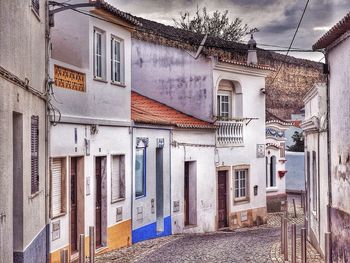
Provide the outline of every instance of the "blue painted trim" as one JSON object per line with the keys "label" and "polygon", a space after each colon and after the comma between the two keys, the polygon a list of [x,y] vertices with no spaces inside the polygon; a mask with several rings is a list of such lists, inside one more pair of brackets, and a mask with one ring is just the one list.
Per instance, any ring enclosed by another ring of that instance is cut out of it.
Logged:
{"label": "blue painted trim", "polygon": [[156,222],[147,225],[139,228],[132,231],[132,242],[135,243],[142,241],[160,237],[171,235],[172,233],[171,216],[169,216],[164,218],[164,231],[159,233],[158,231],[157,233],[157,226]]}

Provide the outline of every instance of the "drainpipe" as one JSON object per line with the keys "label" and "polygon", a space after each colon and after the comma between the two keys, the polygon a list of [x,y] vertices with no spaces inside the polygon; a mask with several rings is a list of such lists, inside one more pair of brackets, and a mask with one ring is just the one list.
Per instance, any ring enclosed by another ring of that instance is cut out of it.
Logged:
{"label": "drainpipe", "polygon": [[[169,213],[170,219],[170,225],[172,229],[172,191],[171,192],[172,188],[171,186],[172,182],[172,147],[173,135],[173,131],[171,130],[169,130],[169,200],[170,204],[169,209],[170,209]],[[171,229],[171,235],[173,232]]]}
{"label": "drainpipe", "polygon": [[131,197],[131,243],[132,245],[132,240],[133,222],[133,218],[134,194],[134,187],[133,183],[134,173],[134,123],[135,122],[131,121],[130,132],[131,130],[131,159],[130,157],[131,163],[131,195],[130,193]]}
{"label": "drainpipe", "polygon": [[[332,238],[331,229],[331,218],[332,196],[332,183],[331,179],[332,175],[331,162],[331,143],[330,124],[330,89],[329,76],[328,55],[326,49],[325,51],[325,62],[327,66],[326,84],[327,94],[327,151],[328,179],[328,196],[327,217],[327,230],[330,234],[330,239]],[[325,248],[328,249],[329,254],[329,258],[332,263],[332,249],[331,242],[330,240],[328,247]]]}

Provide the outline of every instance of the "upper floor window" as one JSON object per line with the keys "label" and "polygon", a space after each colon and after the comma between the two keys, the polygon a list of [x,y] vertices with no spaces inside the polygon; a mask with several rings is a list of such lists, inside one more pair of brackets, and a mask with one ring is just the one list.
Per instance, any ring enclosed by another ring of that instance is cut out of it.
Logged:
{"label": "upper floor window", "polygon": [[31,0],[31,6],[34,12],[38,15],[39,15],[40,5],[40,0]]}
{"label": "upper floor window", "polygon": [[112,36],[111,41],[111,81],[113,82],[122,83],[124,82],[123,69],[123,41],[120,39]]}
{"label": "upper floor window", "polygon": [[101,79],[105,80],[105,34],[102,30],[96,29],[94,29],[94,78]]}
{"label": "upper floor window", "polygon": [[219,91],[217,97],[217,116],[221,119],[226,120],[230,118],[231,116],[231,103],[232,99],[231,92],[227,91]]}

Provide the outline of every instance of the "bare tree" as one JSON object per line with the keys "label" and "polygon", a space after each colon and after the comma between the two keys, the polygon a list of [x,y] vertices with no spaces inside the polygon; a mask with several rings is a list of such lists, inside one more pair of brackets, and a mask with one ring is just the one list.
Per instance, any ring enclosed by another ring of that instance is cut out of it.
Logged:
{"label": "bare tree", "polygon": [[208,35],[215,37],[219,37],[231,41],[237,41],[241,39],[250,30],[247,24],[243,24],[242,19],[239,18],[235,18],[234,21],[230,21],[228,17],[228,9],[222,13],[217,9],[210,17],[205,6],[200,10],[197,4],[197,10],[194,16],[191,17],[190,13],[188,11],[184,12],[180,12],[180,19],[172,19],[177,27],[188,30],[194,32],[204,34],[208,33]]}

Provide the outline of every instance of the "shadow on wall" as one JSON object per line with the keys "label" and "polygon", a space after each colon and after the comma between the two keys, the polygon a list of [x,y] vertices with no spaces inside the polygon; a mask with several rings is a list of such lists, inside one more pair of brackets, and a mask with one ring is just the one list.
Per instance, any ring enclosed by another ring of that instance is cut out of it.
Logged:
{"label": "shadow on wall", "polygon": [[287,161],[286,164],[286,169],[288,172],[286,175],[286,190],[298,191],[305,190],[305,186],[304,165],[304,152],[286,152],[286,157]]}

